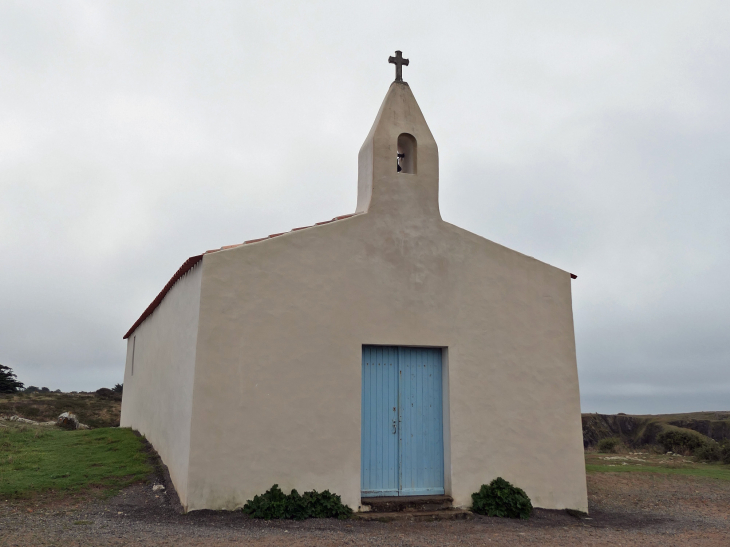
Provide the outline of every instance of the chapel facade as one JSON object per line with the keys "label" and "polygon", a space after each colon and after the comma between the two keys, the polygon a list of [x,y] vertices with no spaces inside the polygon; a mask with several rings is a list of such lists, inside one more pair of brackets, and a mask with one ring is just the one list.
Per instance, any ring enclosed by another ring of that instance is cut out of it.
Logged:
{"label": "chapel facade", "polygon": [[331,490],[357,511],[370,496],[451,495],[455,506],[469,507],[472,493],[499,475],[525,490],[536,507],[588,511],[571,295],[571,274],[445,222],[439,212],[439,162],[437,145],[408,84],[398,78],[392,83],[359,154],[356,212],[325,222],[214,250],[188,259],[125,336],[127,347],[121,425],[144,433],[168,467],[183,506],[187,509],[236,509],[277,482],[284,491]]}

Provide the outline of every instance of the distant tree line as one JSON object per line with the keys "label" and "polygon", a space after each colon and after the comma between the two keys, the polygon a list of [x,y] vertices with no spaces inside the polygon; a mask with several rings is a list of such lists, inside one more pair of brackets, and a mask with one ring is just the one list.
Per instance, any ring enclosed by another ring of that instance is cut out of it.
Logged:
{"label": "distant tree line", "polygon": [[[11,368],[0,364],[0,393],[15,393],[19,392],[30,393],[34,393],[38,392],[45,393],[49,393],[52,391],[47,387],[43,387],[39,388],[35,386],[24,387],[23,383],[17,380],[16,376]],[[99,391],[105,390],[117,394],[122,394],[123,390],[123,384],[118,383],[110,390],[107,388],[102,388]],[[57,389],[54,393],[61,393],[61,390]]]}
{"label": "distant tree line", "polygon": [[10,367],[0,365],[0,393],[14,393],[23,389],[24,385],[23,383],[18,381],[15,374]]}

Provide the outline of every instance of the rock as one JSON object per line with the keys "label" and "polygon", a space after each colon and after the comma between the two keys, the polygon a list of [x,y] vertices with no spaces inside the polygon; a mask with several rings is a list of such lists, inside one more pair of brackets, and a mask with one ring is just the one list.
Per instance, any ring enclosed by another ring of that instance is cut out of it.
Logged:
{"label": "rock", "polygon": [[11,416],[9,420],[12,421],[34,425],[39,425],[39,423],[35,421],[23,418],[16,415],[12,416]]}
{"label": "rock", "polygon": [[79,429],[79,422],[76,416],[72,413],[68,412],[63,412],[58,418],[56,424],[67,429]]}
{"label": "rock", "polygon": [[153,492],[162,491],[166,490],[165,489],[165,487],[163,485],[159,484],[155,484],[152,488]]}
{"label": "rock", "polygon": [[91,429],[88,425],[83,424],[79,422],[75,414],[68,412],[63,412],[58,418],[55,424],[61,427],[68,429],[73,429],[80,430]]}

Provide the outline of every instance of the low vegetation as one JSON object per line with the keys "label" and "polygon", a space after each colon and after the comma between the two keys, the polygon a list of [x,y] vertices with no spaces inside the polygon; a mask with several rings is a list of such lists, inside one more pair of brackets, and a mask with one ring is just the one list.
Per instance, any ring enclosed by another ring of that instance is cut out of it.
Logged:
{"label": "low vegetation", "polygon": [[586,457],[586,471],[591,472],[638,472],[688,475],[730,480],[730,412],[703,412],[688,414],[647,416],[583,414],[583,426],[584,444],[587,448]]}
{"label": "low vegetation", "polygon": [[623,448],[610,454],[592,451],[587,451],[585,455],[586,471],[590,473],[601,472],[620,473],[633,472],[684,475],[726,480],[730,480],[730,466],[724,465],[718,460],[700,461],[698,457],[699,451],[692,457],[673,452],[664,452],[663,447],[650,447],[639,451]]}
{"label": "low vegetation", "polygon": [[128,429],[111,428],[77,431],[66,431],[50,427],[21,425],[5,422],[0,429],[0,495],[5,499],[27,497],[37,493],[49,492],[76,491],[97,487],[112,492],[129,484],[147,479],[152,471],[149,455],[142,439]]}
{"label": "low vegetation", "polygon": [[598,452],[614,452],[621,444],[621,440],[616,437],[611,437],[602,439],[598,442],[597,447]]}
{"label": "low vegetation", "polygon": [[[601,440],[609,438],[619,439],[622,445],[630,449],[634,449],[651,446],[666,446],[665,451],[691,452],[698,449],[702,444],[713,440],[719,443],[730,439],[730,412],[698,412],[694,413],[655,415],[628,415],[582,414],[582,421],[584,448],[588,449],[595,448]],[[678,432],[686,434],[677,436]],[[697,438],[702,441],[698,445]]]}
{"label": "low vegetation", "polygon": [[97,393],[70,393],[42,392],[22,392],[0,394],[0,416],[8,416],[17,415],[24,418],[40,422],[49,421],[55,421],[62,412],[71,412],[75,414],[80,422],[93,428],[114,427],[119,425],[121,410],[121,394],[110,389],[101,388]]}
{"label": "low vegetation", "polygon": [[472,511],[479,514],[495,517],[529,519],[533,509],[530,499],[523,490],[514,486],[504,479],[497,477],[488,485],[482,485],[479,491],[472,495]]}
{"label": "low vegetation", "polygon": [[316,491],[305,492],[301,496],[295,489],[288,495],[284,494],[277,484],[261,495],[257,495],[245,504],[242,511],[255,518],[264,519],[286,519],[303,520],[309,518],[337,518],[341,519],[348,518],[353,514],[352,509],[342,503],[339,495],[332,494],[327,490],[320,493]]}
{"label": "low vegetation", "polygon": [[721,443],[713,442],[708,442],[695,451],[694,457],[699,461],[710,462],[719,462],[723,464],[730,465],[730,442],[726,441]]}
{"label": "low vegetation", "polygon": [[658,444],[662,446],[665,451],[685,455],[693,455],[696,451],[706,445],[713,440],[703,435],[691,430],[675,428],[665,430],[658,434],[656,440]]}

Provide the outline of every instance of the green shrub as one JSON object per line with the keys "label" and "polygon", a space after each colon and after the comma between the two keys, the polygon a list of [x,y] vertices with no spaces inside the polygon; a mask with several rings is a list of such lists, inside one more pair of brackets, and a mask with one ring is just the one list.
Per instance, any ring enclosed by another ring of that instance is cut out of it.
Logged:
{"label": "green shrub", "polygon": [[488,485],[482,485],[479,491],[472,494],[472,511],[479,514],[500,517],[528,519],[531,514],[533,508],[529,498],[523,490],[514,486],[499,476]]}
{"label": "green shrub", "polygon": [[730,444],[727,440],[722,443],[712,442],[708,442],[704,445],[696,450],[694,454],[697,461],[721,462],[725,464],[730,464]]}
{"label": "green shrub", "polygon": [[688,431],[674,430],[666,430],[657,435],[657,442],[663,447],[665,451],[669,451],[680,454],[694,454],[694,452],[708,444],[706,439],[700,434]]}
{"label": "green shrub", "polygon": [[621,439],[614,437],[606,438],[600,440],[597,444],[597,448],[599,452],[614,452],[617,447],[621,444]]}
{"label": "green shrub", "polygon": [[255,518],[266,519],[288,519],[303,520],[309,518],[335,518],[344,519],[352,516],[352,509],[342,503],[339,495],[331,494],[328,489],[320,493],[313,491],[306,492],[301,496],[294,488],[289,495],[284,494],[276,483],[270,489],[262,495],[257,495],[246,503],[241,511]]}
{"label": "green shrub", "polygon": [[727,464],[730,465],[730,444],[726,442],[720,448],[720,460],[723,464]]}

